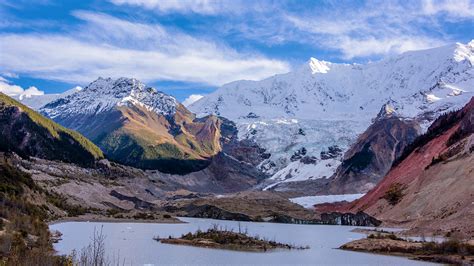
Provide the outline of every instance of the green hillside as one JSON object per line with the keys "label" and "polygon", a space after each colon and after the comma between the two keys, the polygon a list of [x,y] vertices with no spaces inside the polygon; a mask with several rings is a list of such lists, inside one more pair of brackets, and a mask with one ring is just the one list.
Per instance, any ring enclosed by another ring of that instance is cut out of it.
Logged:
{"label": "green hillside", "polygon": [[5,151],[11,151],[23,156],[32,156],[52,160],[57,160],[85,165],[90,165],[95,161],[104,157],[102,151],[94,144],[78,132],[66,128],[54,122],[4,94],[0,93],[0,150]]}

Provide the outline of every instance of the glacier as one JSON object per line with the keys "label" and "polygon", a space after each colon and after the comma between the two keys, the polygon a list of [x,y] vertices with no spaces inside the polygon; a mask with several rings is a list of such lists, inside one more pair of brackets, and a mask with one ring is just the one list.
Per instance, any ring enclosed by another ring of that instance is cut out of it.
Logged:
{"label": "glacier", "polygon": [[[273,184],[330,177],[341,162],[341,157],[322,160],[321,155],[328,147],[336,145],[344,152],[370,124],[384,104],[389,103],[399,115],[406,119],[416,119],[425,131],[436,117],[445,112],[461,108],[473,96],[474,80],[474,40],[466,44],[458,43],[432,49],[407,52],[378,61],[365,64],[344,64],[322,61],[312,58],[305,64],[291,72],[277,75],[258,81],[241,80],[226,84],[188,107],[199,116],[211,114],[223,116],[235,122],[239,131],[239,138],[252,140],[272,155],[257,167],[270,176],[269,182],[264,188],[269,189]],[[306,152],[306,156],[313,158],[310,164],[290,159],[303,148]]]}

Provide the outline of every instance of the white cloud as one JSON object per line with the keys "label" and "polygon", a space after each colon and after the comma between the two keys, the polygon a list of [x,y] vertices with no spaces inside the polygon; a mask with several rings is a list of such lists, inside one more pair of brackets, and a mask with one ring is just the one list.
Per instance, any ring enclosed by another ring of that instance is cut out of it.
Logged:
{"label": "white cloud", "polygon": [[190,96],[185,99],[182,103],[185,107],[191,106],[190,105],[204,97],[203,95],[193,94],[190,95]]}
{"label": "white cloud", "polygon": [[77,12],[73,14],[86,22],[77,32],[73,32],[69,35],[47,34],[6,34],[0,35],[0,42],[2,46],[0,65],[0,72],[22,73],[37,77],[76,83],[86,83],[100,76],[118,77],[123,76],[135,77],[145,81],[160,80],[175,80],[205,83],[215,85],[219,85],[239,79],[258,80],[277,73],[289,72],[289,66],[286,62],[269,59],[259,55],[245,53],[241,53],[229,47],[210,40],[201,40],[180,32],[170,30],[158,24],[145,24],[132,22],[99,13],[83,12]]}
{"label": "white cloud", "polygon": [[10,96],[17,96],[21,99],[24,97],[30,97],[34,95],[44,95],[44,92],[33,86],[30,87],[26,89],[24,89],[20,86],[12,84],[2,77],[0,77],[0,92]]}
{"label": "white cloud", "polygon": [[341,8],[321,14],[308,14],[303,16],[285,15],[284,19],[298,29],[289,33],[299,35],[307,34],[303,39],[307,42],[315,44],[330,50],[339,51],[344,59],[351,59],[359,57],[382,56],[392,54],[398,54],[406,51],[424,49],[441,46],[447,43],[446,39],[428,34],[421,30],[423,25],[428,25],[433,28],[438,26],[435,20],[418,11],[418,7],[386,3],[382,5],[370,2],[364,7],[348,9]]}
{"label": "white cloud", "polygon": [[474,18],[474,1],[470,0],[423,0],[423,10],[425,14],[430,15],[435,15],[438,13],[444,13],[450,16],[458,18]]}
{"label": "white cloud", "polygon": [[116,5],[130,5],[139,6],[147,9],[154,10],[164,13],[169,13],[173,12],[182,13],[193,13],[208,14],[206,15],[219,13],[223,11],[232,9],[238,7],[236,0],[232,1],[212,0],[109,0]]}
{"label": "white cloud", "polygon": [[345,37],[337,38],[330,43],[339,49],[343,55],[344,58],[349,59],[357,57],[364,57],[377,55],[381,56],[389,54],[399,54],[408,51],[410,51],[431,48],[441,46],[446,43],[442,41],[421,36],[405,36],[387,37],[383,39],[378,39],[374,37],[370,37],[361,39],[344,36]]}

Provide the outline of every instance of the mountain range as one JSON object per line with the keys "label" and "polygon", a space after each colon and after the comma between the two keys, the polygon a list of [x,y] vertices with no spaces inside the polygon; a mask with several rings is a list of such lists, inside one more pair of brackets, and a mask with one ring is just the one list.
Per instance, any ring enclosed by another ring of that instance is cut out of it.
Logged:
{"label": "mountain range", "polygon": [[[347,224],[380,224],[391,226],[404,226],[420,232],[437,230],[437,234],[459,230],[469,235],[474,235],[472,228],[474,125],[474,41],[467,44],[457,44],[428,50],[409,52],[380,61],[361,65],[335,64],[313,59],[293,72],[270,77],[261,81],[237,81],[226,85],[186,108],[174,98],[133,78],[99,78],[82,89],[55,96],[31,97],[30,101],[20,100],[36,109],[32,109],[4,94],[0,94],[0,155],[7,173],[10,168],[20,172],[8,178],[8,189],[14,193],[18,190],[15,176],[25,176],[29,185],[39,184],[40,201],[49,203],[44,212],[57,217],[85,212],[83,205],[101,215],[120,212],[130,217],[138,211],[168,215],[234,219],[241,217],[254,221],[321,222],[323,216],[336,224],[344,215]],[[355,202],[317,205],[315,212],[290,202],[288,198],[332,194],[367,193]]]}
{"label": "mountain range", "polygon": [[[286,191],[290,183],[329,178],[336,172],[343,159],[343,155],[357,141],[357,137],[369,127],[383,105],[388,104],[396,111],[398,117],[403,120],[412,120],[420,125],[421,133],[425,131],[434,119],[443,113],[461,108],[473,96],[474,78],[474,40],[467,44],[458,43],[442,47],[425,50],[408,52],[379,61],[365,64],[337,64],[311,58],[308,63],[290,73],[273,76],[260,81],[236,81],[225,85],[191,105],[189,109],[201,116],[212,114],[223,116],[235,122],[239,131],[239,138],[253,141],[272,155],[257,166],[262,171],[269,175],[270,179],[265,188]],[[323,155],[336,146],[340,150],[339,155],[329,158]],[[382,175],[378,175],[373,181],[381,180]],[[301,187],[308,186],[306,181]]]}
{"label": "mountain range", "polygon": [[[38,108],[39,112],[65,127],[78,131],[102,149],[107,158],[122,164],[174,174],[187,174],[205,169],[219,153],[227,159],[246,164],[252,169],[252,176],[267,177],[254,188],[258,189],[289,192],[306,195],[356,193],[367,192],[378,183],[409,144],[420,134],[424,133],[434,119],[444,113],[461,108],[473,95],[474,79],[474,40],[467,44],[456,44],[425,50],[408,52],[379,61],[365,64],[337,64],[311,58],[306,64],[287,74],[276,75],[260,81],[236,81],[225,85],[186,108],[174,98],[131,78],[99,78],[81,90],[69,92]],[[224,133],[231,123],[232,132]]]}

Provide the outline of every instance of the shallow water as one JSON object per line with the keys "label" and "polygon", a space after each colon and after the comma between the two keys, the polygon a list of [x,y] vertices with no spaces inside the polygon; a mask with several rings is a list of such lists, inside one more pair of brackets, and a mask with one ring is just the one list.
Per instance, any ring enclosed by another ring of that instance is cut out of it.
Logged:
{"label": "shallow water", "polygon": [[366,237],[362,234],[350,232],[355,227],[347,226],[312,225],[240,222],[241,228],[247,229],[250,235],[263,237],[280,242],[303,246],[310,245],[310,250],[282,250],[263,253],[220,250],[205,248],[164,244],[151,239],[155,236],[166,237],[170,235],[176,237],[188,232],[193,232],[198,229],[205,230],[214,224],[238,231],[239,222],[192,218],[180,218],[187,223],[179,224],[123,223],[82,222],[67,222],[50,225],[51,230],[58,230],[63,233],[62,240],[54,246],[60,254],[70,254],[74,249],[78,251],[89,243],[95,229],[103,228],[103,232],[106,236],[106,247],[109,258],[120,256],[120,262],[125,261],[126,265],[270,265],[423,265],[428,263],[410,260],[402,257],[375,255],[366,253],[346,251],[335,249],[341,245],[352,240]]}

